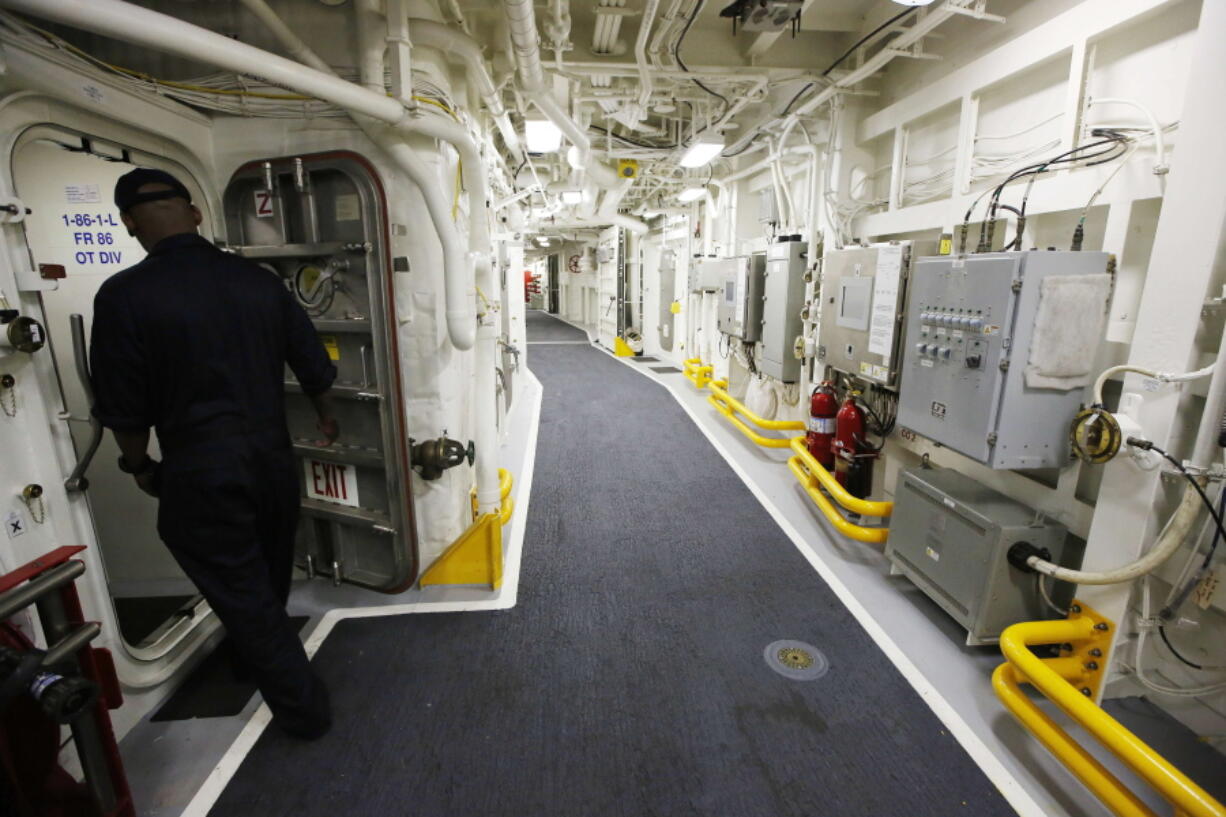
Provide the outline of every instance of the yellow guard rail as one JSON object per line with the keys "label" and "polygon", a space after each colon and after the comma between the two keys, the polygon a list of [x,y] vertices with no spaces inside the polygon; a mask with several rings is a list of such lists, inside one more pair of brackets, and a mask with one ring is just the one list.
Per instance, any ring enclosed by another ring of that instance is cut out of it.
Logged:
{"label": "yellow guard rail", "polygon": [[[1105,656],[1109,647],[1111,623],[1085,605],[1074,602],[1068,620],[1015,623],[1002,633],[999,644],[1007,662],[996,669],[992,679],[994,690],[1004,706],[1118,817],[1159,817],[1151,809],[1045,713],[1021,690],[1021,683],[1029,683],[1102,744],[1174,806],[1176,817],[1226,817],[1226,808],[1092,701],[1106,670]],[[1063,658],[1042,659],[1029,650],[1030,645],[1063,644]]]}
{"label": "yellow guard rail", "polygon": [[812,475],[837,503],[847,510],[864,516],[879,517],[888,517],[892,514],[893,503],[889,501],[873,501],[858,498],[850,494],[836,478],[812,456],[808,450],[804,435],[789,439],[789,446],[808,472]]}
{"label": "yellow guard rail", "polygon": [[760,428],[768,430],[799,430],[805,428],[805,423],[797,421],[765,420],[756,414],[726,391],[727,382],[723,380],[711,380],[707,387],[711,393],[708,397],[708,402],[746,436],[756,444],[764,447],[785,448],[790,444],[787,438],[769,437],[759,434],[743,422],[737,414],[741,415]]}
{"label": "yellow guard rail", "polygon": [[712,379],[714,367],[710,365],[704,365],[700,358],[695,358],[684,361],[683,366],[683,372],[686,377],[691,380],[697,389],[703,390]]}

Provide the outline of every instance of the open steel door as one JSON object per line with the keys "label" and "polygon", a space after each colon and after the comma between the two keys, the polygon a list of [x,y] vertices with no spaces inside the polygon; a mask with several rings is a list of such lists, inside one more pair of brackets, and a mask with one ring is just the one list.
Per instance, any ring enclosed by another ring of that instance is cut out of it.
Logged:
{"label": "open steel door", "polygon": [[295,562],[308,574],[388,592],[402,591],[416,580],[418,568],[416,532],[409,480],[410,466],[402,396],[384,191],[373,168],[355,152],[335,152],[247,163],[235,173],[223,195],[231,250],[255,261],[279,277],[307,311],[339,372],[332,393],[342,436],[332,447],[319,448],[314,408],[286,369],[287,416],[300,466],[302,509]]}

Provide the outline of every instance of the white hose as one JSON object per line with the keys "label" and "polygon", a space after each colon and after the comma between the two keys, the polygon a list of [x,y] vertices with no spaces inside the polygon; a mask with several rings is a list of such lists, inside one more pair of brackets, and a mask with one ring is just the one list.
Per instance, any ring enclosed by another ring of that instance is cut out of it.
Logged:
{"label": "white hose", "polygon": [[1131,107],[1140,112],[1149,122],[1155,141],[1155,164],[1153,168],[1153,173],[1160,176],[1165,174],[1170,170],[1165,160],[1165,149],[1163,131],[1156,118],[1148,108],[1133,100],[1122,98],[1092,98],[1089,105],[1112,104],[1118,104]]}
{"label": "white hose", "polygon": [[1032,555],[1027,561],[1027,565],[1039,572],[1059,580],[1084,585],[1103,585],[1127,582],[1148,574],[1161,565],[1176,552],[1188,537],[1199,516],[1201,508],[1201,499],[1196,489],[1189,485],[1185,490],[1181,501],[1153,548],[1137,560],[1125,565],[1106,571],[1083,571],[1066,568]]}
{"label": "white hose", "polygon": [[1116,375],[1129,372],[1141,374],[1158,380],[1162,382],[1185,382],[1212,376],[1216,363],[1196,371],[1184,373],[1161,372],[1129,364],[1113,366],[1103,371],[1096,380],[1094,386],[1094,403],[1099,406],[1104,404],[1102,392],[1106,382]]}

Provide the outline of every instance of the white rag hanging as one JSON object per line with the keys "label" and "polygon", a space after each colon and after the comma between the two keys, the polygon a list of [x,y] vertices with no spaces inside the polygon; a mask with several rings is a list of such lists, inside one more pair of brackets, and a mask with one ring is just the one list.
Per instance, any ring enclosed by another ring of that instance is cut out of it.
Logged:
{"label": "white rag hanging", "polygon": [[1113,280],[1108,273],[1083,275],[1051,275],[1040,283],[1040,295],[1029,358],[1025,371],[1026,385],[1031,388],[1067,390],[1083,387],[1092,379],[1095,354],[1104,329],[1107,301]]}

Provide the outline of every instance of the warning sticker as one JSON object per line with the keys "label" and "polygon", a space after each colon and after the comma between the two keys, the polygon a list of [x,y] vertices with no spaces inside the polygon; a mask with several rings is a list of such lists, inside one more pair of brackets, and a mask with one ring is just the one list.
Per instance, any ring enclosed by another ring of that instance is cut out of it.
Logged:
{"label": "warning sticker", "polygon": [[337,222],[346,221],[355,221],[360,220],[361,216],[360,207],[360,199],[358,194],[344,194],[336,196],[335,205],[335,218]]}
{"label": "warning sticker", "polygon": [[25,521],[23,515],[18,511],[14,510],[5,515],[5,529],[10,539],[23,535],[26,531]]}
{"label": "warning sticker", "polygon": [[77,204],[100,203],[101,199],[99,184],[73,184],[65,186],[65,200],[70,203]]}
{"label": "warning sticker", "polygon": [[320,339],[326,350],[330,359],[335,362],[340,360],[340,354],[338,342],[336,337],[331,335],[321,335]]}
{"label": "warning sticker", "polygon": [[261,218],[272,217],[275,213],[273,201],[273,192],[265,190],[254,190],[255,215]]}
{"label": "warning sticker", "polygon": [[880,248],[878,252],[877,269],[873,284],[874,288],[868,347],[869,352],[882,356],[884,364],[889,365],[892,351],[896,318],[896,312],[902,265],[902,248],[899,244]]}
{"label": "warning sticker", "polygon": [[359,507],[358,491],[356,469],[351,465],[304,459],[306,493],[309,498],[352,507]]}

